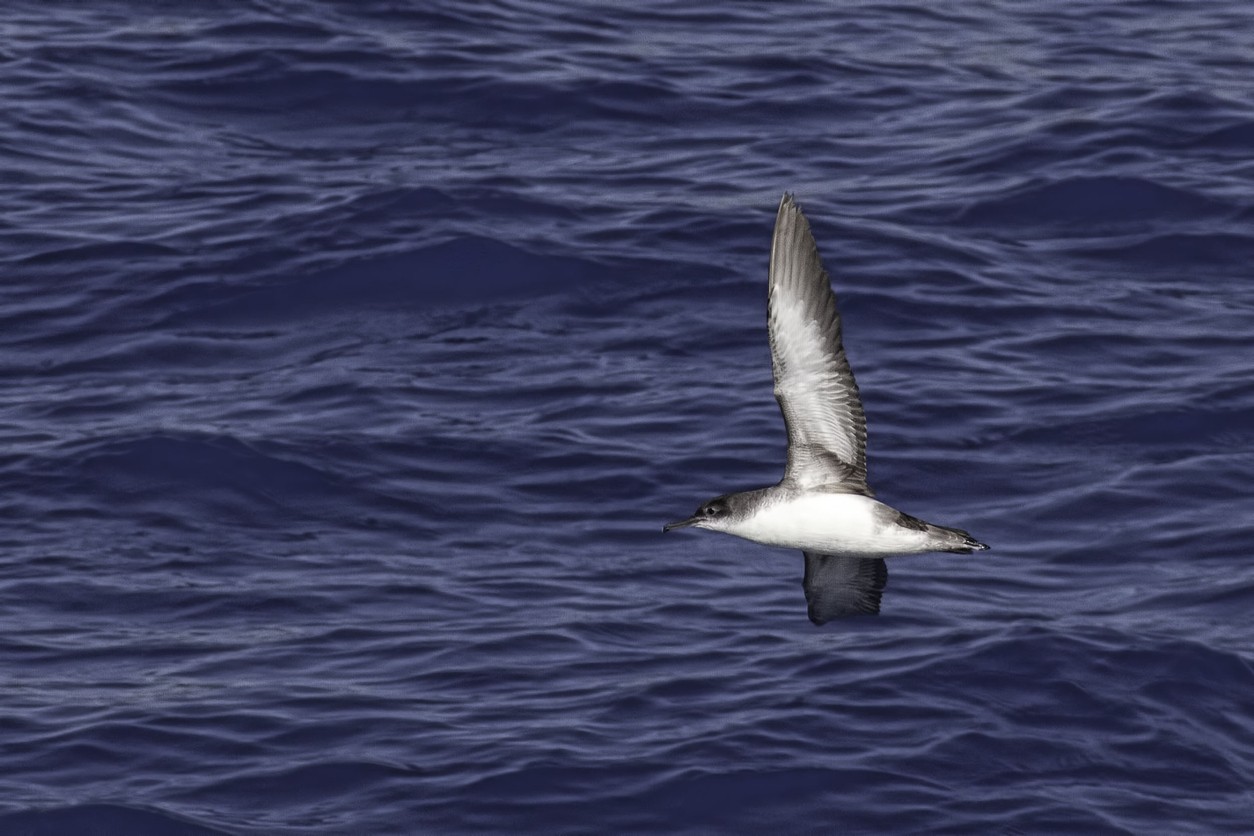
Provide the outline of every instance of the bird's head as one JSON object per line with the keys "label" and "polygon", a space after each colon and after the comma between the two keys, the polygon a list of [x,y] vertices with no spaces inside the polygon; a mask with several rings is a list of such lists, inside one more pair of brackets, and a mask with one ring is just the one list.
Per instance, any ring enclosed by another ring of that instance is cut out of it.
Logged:
{"label": "bird's head", "polygon": [[731,495],[724,495],[707,501],[700,506],[692,516],[686,519],[669,523],[662,528],[664,532],[683,527],[695,527],[718,531],[726,531],[736,518],[735,509],[736,503]]}

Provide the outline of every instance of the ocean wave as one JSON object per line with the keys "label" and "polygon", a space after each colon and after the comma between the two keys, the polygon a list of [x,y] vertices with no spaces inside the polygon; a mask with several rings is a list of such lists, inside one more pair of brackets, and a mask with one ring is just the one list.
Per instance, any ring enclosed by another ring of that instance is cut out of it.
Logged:
{"label": "ocean wave", "polygon": [[959,223],[997,227],[1014,227],[1019,226],[1068,228],[1089,234],[1136,225],[1198,219],[1216,220],[1234,214],[1238,209],[1219,200],[1188,190],[1167,186],[1142,178],[1101,176],[1097,177],[1071,177],[1041,185],[1028,186],[1008,195],[985,199],[968,207],[957,219]]}

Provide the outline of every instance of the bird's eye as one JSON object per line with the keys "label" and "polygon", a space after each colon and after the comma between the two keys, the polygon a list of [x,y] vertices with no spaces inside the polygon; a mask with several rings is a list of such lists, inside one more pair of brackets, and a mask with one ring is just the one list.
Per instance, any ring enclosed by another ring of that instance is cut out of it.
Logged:
{"label": "bird's eye", "polygon": [[703,510],[703,514],[707,516],[713,516],[716,514],[716,510],[715,506],[706,506]]}

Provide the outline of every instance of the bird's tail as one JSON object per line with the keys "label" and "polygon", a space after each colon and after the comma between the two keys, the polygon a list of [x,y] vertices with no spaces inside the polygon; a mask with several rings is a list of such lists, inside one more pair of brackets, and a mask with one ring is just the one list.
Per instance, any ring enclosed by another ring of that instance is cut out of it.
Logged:
{"label": "bird's tail", "polygon": [[929,532],[937,545],[935,550],[954,553],[970,554],[976,551],[988,550],[989,546],[976,540],[967,532],[963,530],[933,525],[929,525]]}

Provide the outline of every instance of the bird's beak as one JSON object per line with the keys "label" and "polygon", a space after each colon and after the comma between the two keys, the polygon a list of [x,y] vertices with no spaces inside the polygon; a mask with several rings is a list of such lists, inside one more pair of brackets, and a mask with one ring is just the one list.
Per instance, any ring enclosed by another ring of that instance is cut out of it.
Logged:
{"label": "bird's beak", "polygon": [[673,529],[691,526],[698,522],[699,518],[695,516],[684,520],[668,523],[663,526],[663,533],[668,532]]}

